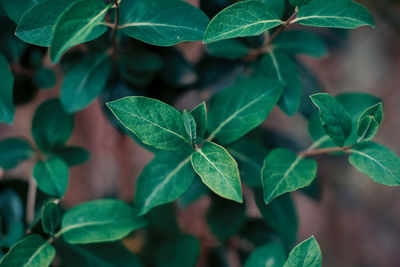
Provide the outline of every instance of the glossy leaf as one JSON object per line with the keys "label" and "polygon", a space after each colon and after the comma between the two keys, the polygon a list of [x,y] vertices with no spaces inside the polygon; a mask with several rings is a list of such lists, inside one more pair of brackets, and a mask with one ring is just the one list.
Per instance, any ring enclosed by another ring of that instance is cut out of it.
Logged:
{"label": "glossy leaf", "polygon": [[91,103],[105,86],[110,72],[111,64],[110,58],[106,53],[100,54],[92,54],[86,55],[81,61],[66,72],[61,89],[61,102],[67,112],[74,113],[83,109]]}
{"label": "glossy leaf", "polygon": [[56,252],[53,246],[48,242],[38,235],[34,234],[26,237],[13,245],[9,252],[2,258],[0,262],[0,266],[5,267],[46,267],[50,265],[54,258]]}
{"label": "glossy leaf", "polygon": [[136,0],[134,1],[122,1],[120,7],[121,11],[120,24],[120,28],[123,33],[131,37],[153,45],[164,46],[170,46],[185,41],[197,41],[202,40],[204,33],[209,22],[208,17],[199,9],[186,2],[179,0],[160,0],[156,1],[148,0]]}
{"label": "glossy leaf", "polygon": [[32,7],[38,4],[39,3],[45,1],[43,0],[2,0],[1,2],[0,0],[0,4],[2,8],[10,19],[16,23],[18,23],[25,12],[26,12]]}
{"label": "glossy leaf", "polygon": [[66,147],[56,148],[51,152],[55,155],[62,159],[67,165],[71,167],[72,166],[80,165],[84,163],[89,160],[90,156],[90,154],[86,149],[79,147],[71,146]]}
{"label": "glossy leaf", "polygon": [[204,43],[209,43],[226,39],[238,37],[253,36],[258,35],[278,25],[282,24],[282,22],[277,15],[264,4],[259,2],[250,0],[251,1],[242,1],[234,4],[224,9],[213,18],[207,28],[204,38]]}
{"label": "glossy leaf", "polygon": [[61,159],[55,156],[51,156],[44,161],[38,161],[35,165],[33,172],[33,177],[36,181],[39,189],[47,194],[60,198],[64,195],[68,185],[69,172],[68,165]]}
{"label": "glossy leaf", "polygon": [[110,8],[111,4],[107,5],[101,0],[81,0],[76,2],[67,9],[57,21],[54,31],[50,46],[50,56],[53,63],[57,63],[60,59],[63,53],[72,47],[76,45],[90,41],[95,39],[102,35],[108,28],[104,25],[104,18],[107,12]]}
{"label": "glossy leaf", "polygon": [[45,233],[52,234],[54,234],[61,221],[61,214],[60,209],[57,204],[53,201],[48,201],[43,205],[42,210],[41,219],[42,217],[42,227]]}
{"label": "glossy leaf", "polygon": [[237,163],[227,151],[222,147],[214,143],[209,142],[205,142],[200,150],[199,148],[192,156],[191,160],[193,167],[204,183],[215,193],[225,198],[242,203],[242,194],[241,183]]}
{"label": "glossy leaf", "polygon": [[200,246],[199,242],[195,237],[187,235],[181,235],[179,237],[162,242],[156,251],[154,256],[156,265],[154,266],[159,267],[169,266],[178,267],[195,267],[200,253]]}
{"label": "glossy leaf", "polygon": [[349,162],[358,170],[368,176],[376,182],[384,185],[393,186],[400,185],[400,158],[393,152],[384,146],[376,143],[371,142],[367,142],[362,144],[355,147],[350,150],[351,154],[349,158]]}
{"label": "glossy leaf", "polygon": [[51,99],[41,104],[35,112],[32,123],[32,134],[36,144],[42,151],[49,152],[54,148],[58,146],[63,146],[71,136],[74,124],[74,120],[73,116],[66,113],[60,103],[58,99]]}
{"label": "glossy leaf", "polygon": [[10,124],[13,122],[14,116],[13,91],[14,81],[14,77],[9,67],[7,59],[2,55],[0,53],[0,122]]}
{"label": "glossy leaf", "polygon": [[153,146],[162,150],[169,150],[174,151],[182,149],[188,145],[187,135],[185,130],[181,113],[171,106],[160,101],[153,99],[142,97],[126,97],[115,101],[107,103],[107,105],[122,124],[128,129],[137,135],[140,140],[144,143]]}
{"label": "glossy leaf", "polygon": [[187,134],[189,137],[192,143],[195,143],[197,138],[197,132],[196,128],[197,128],[195,119],[194,118],[191,114],[185,110],[184,109],[183,114],[184,126]]}
{"label": "glossy leaf", "polygon": [[301,188],[308,186],[316,176],[317,168],[317,164],[315,160],[311,159],[305,159],[288,150],[279,148],[270,152],[270,154],[265,159],[262,171],[262,178],[264,193],[264,199],[267,204],[271,202],[276,197],[285,193],[294,191]]}
{"label": "glossy leaf", "polygon": [[152,208],[156,206],[168,203],[175,200],[187,190],[191,184],[195,176],[195,173],[190,163],[191,151],[187,153],[178,152],[176,153],[164,152],[157,153],[155,157],[143,170],[138,179],[136,186],[136,190],[134,204],[139,208],[139,214],[145,214]]}
{"label": "glossy leaf", "polygon": [[210,108],[208,116],[208,129],[211,134],[208,140],[216,139],[223,144],[228,144],[235,141],[262,123],[266,119],[282,93],[283,85],[282,83],[261,77],[254,78],[243,78],[236,82],[235,85],[219,93],[210,100]]}
{"label": "glossy leaf", "polygon": [[366,8],[354,1],[350,0],[312,0],[306,5],[300,7],[297,17],[292,23],[296,22],[303,25],[322,27],[329,27],[351,29],[366,25],[374,27],[374,19]]}
{"label": "glossy leaf", "polygon": [[284,242],[287,247],[291,247],[296,242],[298,229],[299,224],[295,206],[290,194],[285,194],[278,197],[273,200],[273,201],[266,205],[264,201],[262,191],[258,189],[255,193],[255,198],[256,204],[263,218],[266,222],[281,238]]}
{"label": "glossy leaf", "polygon": [[243,267],[280,267],[284,265],[286,258],[286,252],[284,247],[279,241],[274,241],[267,244],[257,248],[254,250],[246,261]]}
{"label": "glossy leaf", "polygon": [[71,244],[82,244],[113,241],[118,240],[129,234],[132,231],[143,226],[147,223],[142,218],[138,217],[135,209],[122,201],[110,199],[105,199],[103,200],[96,200],[77,205],[65,213],[62,219],[62,226],[58,235],[62,235],[65,241]]}
{"label": "glossy leaf", "polygon": [[195,120],[196,124],[196,128],[197,136],[200,137],[204,135],[206,131],[207,123],[207,109],[206,104],[203,100],[203,102],[194,108],[191,112],[191,114]]}
{"label": "glossy leaf", "polygon": [[286,0],[256,0],[266,5],[268,8],[268,10],[274,11],[274,13],[281,17],[284,15],[286,4]]}
{"label": "glossy leaf", "polygon": [[335,144],[341,147],[344,146],[346,140],[349,136],[352,130],[352,121],[350,115],[344,107],[332,96],[328,94],[324,93],[319,93],[311,96],[311,99],[320,111],[320,119],[324,129],[326,133],[332,140]]}
{"label": "glossy leaf", "polygon": [[238,163],[240,175],[243,181],[248,185],[254,187],[262,187],[261,180],[261,172],[263,164],[264,159],[268,153],[268,152],[263,145],[255,141],[247,139],[241,139],[228,147],[228,151],[235,159]]}
{"label": "glossy leaf", "polygon": [[303,54],[309,55],[315,57],[320,57],[326,54],[327,50],[326,46],[321,38],[317,35],[309,31],[297,30],[292,30],[281,33],[277,36],[273,41],[271,46],[274,51],[287,53],[292,55]]}
{"label": "glossy leaf", "polygon": [[272,51],[263,57],[256,70],[258,74],[271,79],[277,80],[285,84],[286,84],[283,91],[282,95],[279,100],[278,105],[287,115],[291,116],[295,114],[298,110],[301,102],[301,84],[299,74],[296,65],[293,60],[286,55],[280,52],[276,52]]}
{"label": "glossy leaf", "polygon": [[11,169],[15,167],[22,161],[31,158],[33,155],[33,150],[31,146],[28,142],[23,139],[17,138],[9,138],[0,141],[0,167],[6,170]]}
{"label": "glossy leaf", "polygon": [[15,35],[25,42],[36,45],[48,47],[51,43],[51,39],[58,19],[75,1],[65,0],[47,0],[37,4],[27,11],[22,17],[18,24]]}
{"label": "glossy leaf", "polygon": [[320,249],[318,244],[314,237],[312,236],[295,247],[290,253],[284,267],[294,267],[292,266],[301,267],[321,267],[322,263],[322,257]]}
{"label": "glossy leaf", "polygon": [[215,42],[208,44],[206,48],[208,53],[213,56],[220,58],[223,58],[233,60],[240,59],[248,55],[251,50],[251,49],[244,44],[244,43],[237,39],[226,39],[228,40],[224,40]]}
{"label": "glossy leaf", "polygon": [[365,110],[360,116],[357,125],[357,134],[359,138],[358,141],[368,141],[373,139],[377,132],[382,122],[383,118],[383,109],[382,102],[381,102]]}

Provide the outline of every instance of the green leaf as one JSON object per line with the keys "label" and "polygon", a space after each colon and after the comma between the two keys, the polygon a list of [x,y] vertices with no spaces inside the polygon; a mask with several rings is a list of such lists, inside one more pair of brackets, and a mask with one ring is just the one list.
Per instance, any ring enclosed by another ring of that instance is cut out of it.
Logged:
{"label": "green leaf", "polygon": [[251,50],[251,49],[244,44],[244,43],[237,39],[226,39],[228,40],[224,40],[208,44],[206,48],[207,52],[211,55],[219,58],[223,58],[227,59],[232,60],[240,59],[248,55]]}
{"label": "green leaf", "polygon": [[53,201],[48,201],[44,205],[43,204],[41,218],[42,216],[42,227],[45,233],[52,234],[54,234],[61,221],[61,214],[60,209],[57,204]]}
{"label": "green leaf", "polygon": [[58,20],[56,24],[50,46],[50,56],[53,63],[57,63],[60,59],[63,53],[72,47],[95,39],[102,35],[108,28],[104,25],[104,18],[108,10],[111,8],[112,4],[107,5],[101,0],[81,0],[68,7]]}
{"label": "green leaf", "polygon": [[13,123],[14,114],[13,93],[14,81],[14,77],[9,67],[7,59],[2,55],[0,53],[0,121],[9,124]]}
{"label": "green leaf", "polygon": [[120,22],[120,26],[121,32],[131,37],[150,44],[160,46],[170,46],[185,41],[198,41],[202,40],[209,21],[208,17],[199,9],[186,2],[178,0],[137,0],[135,1],[122,1],[120,7],[121,11]]}
{"label": "green leaf", "polygon": [[281,17],[284,15],[286,4],[286,0],[256,0],[266,5],[268,8],[268,10],[274,11],[274,13]]}
{"label": "green leaf", "polygon": [[264,199],[267,204],[271,202],[276,197],[285,193],[294,191],[300,188],[308,186],[316,176],[317,168],[317,164],[315,160],[311,159],[305,159],[288,150],[279,148],[270,152],[270,153],[265,159],[262,171],[262,178],[264,193]]}
{"label": "green leaf", "polygon": [[245,221],[246,217],[246,205],[239,203],[233,203],[230,201],[219,197],[215,197],[212,201],[212,203],[206,215],[207,220],[209,227],[213,234],[217,237],[222,241],[224,241],[237,233]]}
{"label": "green leaf", "polygon": [[188,146],[187,134],[184,127],[183,118],[180,112],[171,106],[160,101],[154,99],[142,97],[126,97],[115,101],[107,103],[107,105],[122,124],[128,129],[137,135],[140,140],[145,144],[153,146],[162,150],[167,150],[176,151]]}
{"label": "green leaf", "polygon": [[351,154],[349,158],[349,162],[358,170],[368,176],[376,182],[384,185],[393,186],[400,185],[400,158],[393,152],[384,146],[376,143],[371,142],[367,142],[362,144],[355,147],[350,150]]}
{"label": "green leaf", "polygon": [[240,176],[245,183],[250,186],[255,187],[262,187],[261,180],[261,172],[263,164],[264,159],[268,153],[268,152],[263,145],[259,143],[252,140],[246,139],[241,139],[228,147],[228,151],[235,159],[238,163],[239,168]]}
{"label": "green leaf", "polygon": [[94,53],[85,56],[79,63],[75,65],[66,72],[61,89],[61,102],[67,112],[74,113],[83,109],[91,103],[105,86],[110,72],[111,64],[109,56],[105,53],[100,54]]}
{"label": "green leaf", "polygon": [[246,261],[243,267],[280,267],[284,265],[286,258],[286,253],[285,249],[281,243],[276,241],[274,241],[267,244],[257,248],[254,250]]}
{"label": "green leaf", "polygon": [[286,55],[280,52],[275,52],[271,49],[270,53],[266,54],[262,59],[260,63],[256,67],[257,74],[275,80],[279,81],[286,84],[283,91],[282,95],[279,100],[278,105],[287,115],[291,116],[295,114],[298,110],[301,102],[301,83],[297,67],[293,60]]}
{"label": "green leaf", "polygon": [[36,73],[34,77],[34,81],[37,86],[42,89],[48,89],[52,88],[56,85],[57,79],[56,75],[53,70],[43,67],[44,68],[40,68]]}
{"label": "green leaf", "polygon": [[302,6],[307,4],[312,0],[289,0],[289,3],[293,6],[297,7],[298,6]]}
{"label": "green leaf", "polygon": [[5,267],[46,267],[50,265],[54,258],[56,252],[53,246],[48,242],[38,235],[34,234],[26,237],[13,245],[9,252],[2,258],[0,262],[0,266]]}
{"label": "green leaf", "polygon": [[232,143],[262,123],[268,116],[270,112],[278,100],[282,92],[283,84],[279,82],[261,77],[255,77],[251,78],[243,78],[236,82],[235,85],[221,92],[212,98],[210,102],[210,108],[208,116],[208,129],[211,133],[208,140],[217,139],[220,143],[225,144]]}
{"label": "green leaf", "polygon": [[69,166],[75,166],[80,165],[84,163],[89,160],[90,156],[90,153],[85,149],[80,147],[70,146],[69,147],[65,147],[55,148],[52,152],[52,153],[60,158]]}
{"label": "green leaf", "polygon": [[10,19],[16,23],[18,23],[25,12],[26,12],[32,7],[38,4],[39,3],[45,1],[43,0],[2,0],[1,2],[0,0],[0,4],[2,8]]}
{"label": "green leaf", "polygon": [[195,173],[190,163],[191,151],[189,153],[175,152],[177,153],[165,152],[157,153],[155,157],[143,170],[138,179],[136,186],[136,190],[134,204],[139,208],[139,214],[145,214],[153,207],[168,203],[175,200],[187,190],[191,184],[195,176]]}
{"label": "green leaf", "polygon": [[242,203],[242,192],[241,185],[237,163],[227,151],[223,147],[211,142],[205,142],[202,148],[193,153],[191,160],[193,167],[204,183],[213,191],[217,194],[225,198],[233,200]]}
{"label": "green leaf", "polygon": [[358,140],[359,142],[372,140],[376,134],[382,122],[383,118],[383,109],[382,102],[379,103],[367,109],[361,114],[357,123],[357,134],[359,138]]}
{"label": "green leaf", "polygon": [[324,93],[319,93],[311,96],[310,98],[320,111],[320,119],[324,129],[326,133],[332,140],[337,146],[343,147],[352,130],[352,121],[350,115],[344,107],[332,96],[328,94]]}
{"label": "green leaf", "polygon": [[23,139],[17,138],[9,138],[0,141],[0,151],[3,151],[0,154],[0,167],[6,170],[11,169],[15,167],[22,161],[31,158],[33,155],[33,150],[31,146],[28,142]]}
{"label": "green leaf", "polygon": [[196,124],[196,127],[197,137],[200,137],[204,135],[206,131],[207,123],[207,109],[206,104],[203,100],[203,102],[194,108],[191,112],[191,114],[195,120]]}
{"label": "green leaf", "polygon": [[311,32],[302,30],[291,30],[282,33],[277,36],[272,42],[271,47],[274,51],[286,53],[291,55],[304,54],[315,57],[320,57],[326,54],[327,50],[326,46],[322,39],[317,35]]}
{"label": "green leaf", "polygon": [[70,137],[72,133],[74,124],[74,120],[73,116],[66,113],[62,107],[60,101],[57,99],[48,100],[40,105],[35,112],[32,123],[32,134],[36,144],[42,151],[46,152],[50,152],[54,148],[58,146],[63,146],[67,141]]}
{"label": "green leaf", "polygon": [[291,197],[290,194],[285,194],[280,196],[276,198],[271,202],[267,206],[264,201],[263,195],[261,190],[255,190],[255,198],[256,204],[263,218],[272,229],[277,232],[277,233],[288,247],[292,247],[292,245],[296,242],[298,229],[298,219],[295,206]]}
{"label": "green leaf", "polygon": [[184,109],[183,114],[184,126],[187,134],[189,137],[192,143],[195,143],[197,138],[197,129],[196,122],[194,118],[190,113],[185,110]]}
{"label": "green leaf", "polygon": [[132,231],[143,226],[147,223],[142,218],[138,217],[135,209],[122,201],[111,199],[104,199],[87,202],[76,206],[65,213],[62,220],[62,226],[60,231],[56,235],[62,235],[65,241],[71,244],[83,244],[101,242],[106,242],[118,240],[129,234]]}
{"label": "green leaf", "polygon": [[36,181],[39,189],[47,194],[60,198],[63,196],[68,186],[69,171],[68,166],[63,160],[55,156],[51,156],[44,161],[38,161],[35,165],[33,172],[33,177]]}
{"label": "green leaf", "polygon": [[253,36],[258,35],[274,27],[282,24],[282,22],[277,15],[264,4],[256,1],[241,1],[226,8],[216,15],[211,21],[207,28],[203,42],[205,43],[209,43],[225,39],[238,37]]}
{"label": "green leaf", "polygon": [[36,45],[46,47],[50,46],[52,35],[53,35],[58,18],[76,1],[64,0],[48,0],[37,4],[27,11],[22,17],[18,24],[15,35],[25,42]]}
{"label": "green leaf", "polygon": [[195,267],[200,253],[200,246],[199,242],[195,237],[187,235],[181,235],[179,237],[162,242],[155,252],[155,267],[163,267],[167,266],[174,267]]}
{"label": "green leaf", "polygon": [[322,257],[320,249],[318,244],[314,237],[312,236],[295,247],[290,253],[284,267],[294,267],[292,266],[301,267],[321,267],[322,261]]}
{"label": "green leaf", "polygon": [[374,22],[373,18],[367,9],[361,5],[351,0],[332,0],[328,1],[324,0],[313,0],[305,6],[300,7],[297,17],[292,23],[296,22],[303,25],[322,27],[329,27],[351,29],[366,25],[374,27]]}

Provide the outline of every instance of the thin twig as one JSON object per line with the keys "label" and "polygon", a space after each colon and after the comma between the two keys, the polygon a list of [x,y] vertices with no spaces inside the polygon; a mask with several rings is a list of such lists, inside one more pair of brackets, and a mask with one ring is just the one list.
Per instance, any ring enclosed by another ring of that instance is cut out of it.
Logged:
{"label": "thin twig", "polygon": [[303,158],[308,157],[315,156],[319,155],[332,153],[337,152],[348,152],[351,148],[352,150],[353,146],[348,146],[346,147],[335,147],[331,148],[317,149],[307,150],[299,153],[298,155]]}
{"label": "thin twig", "polygon": [[119,2],[118,0],[115,4],[116,13],[116,17],[113,25],[111,37],[112,46],[111,51],[111,55],[114,56],[116,55],[118,44],[118,37],[117,33],[118,29],[118,25],[120,16]]}
{"label": "thin twig", "polygon": [[36,182],[33,177],[29,177],[28,191],[26,207],[26,222],[28,226],[34,221],[35,205],[36,196],[37,190],[37,186]]}

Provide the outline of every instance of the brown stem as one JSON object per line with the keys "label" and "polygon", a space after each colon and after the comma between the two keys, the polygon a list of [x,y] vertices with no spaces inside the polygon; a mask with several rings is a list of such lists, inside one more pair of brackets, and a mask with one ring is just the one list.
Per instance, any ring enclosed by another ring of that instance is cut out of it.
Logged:
{"label": "brown stem", "polygon": [[320,149],[306,150],[299,153],[298,155],[303,158],[308,157],[319,155],[332,153],[335,152],[347,152],[354,146],[348,146],[346,147],[337,147]]}
{"label": "brown stem", "polygon": [[119,1],[116,1],[115,5],[116,11],[116,17],[113,25],[112,32],[112,38],[111,36],[112,44],[112,49],[111,47],[112,52],[111,55],[115,55],[116,51],[117,51],[118,41],[118,37],[117,33],[118,29],[118,25],[120,16]]}
{"label": "brown stem", "polygon": [[272,42],[279,34],[283,32],[286,28],[297,16],[297,7],[295,11],[295,12],[269,37],[261,48],[251,50],[249,54],[243,58],[247,61],[252,61],[257,57],[268,52],[270,48],[270,46]]}
{"label": "brown stem", "polygon": [[34,221],[35,203],[37,190],[37,186],[36,181],[32,178],[34,177],[30,177],[29,180],[28,191],[26,207],[26,221],[27,225],[29,225]]}

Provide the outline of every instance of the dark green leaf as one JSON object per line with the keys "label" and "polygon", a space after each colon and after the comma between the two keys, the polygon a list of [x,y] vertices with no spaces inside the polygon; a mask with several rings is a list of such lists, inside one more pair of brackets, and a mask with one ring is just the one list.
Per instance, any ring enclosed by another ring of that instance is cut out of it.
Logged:
{"label": "dark green leaf", "polygon": [[195,175],[195,173],[190,163],[191,151],[187,153],[178,152],[176,153],[166,152],[157,153],[155,157],[144,169],[138,179],[136,186],[136,190],[134,203],[138,208],[140,214],[145,214],[152,208],[156,206],[170,202],[175,200],[186,191],[191,184]]}
{"label": "dark green leaf", "polygon": [[195,177],[195,178],[189,188],[181,195],[179,203],[181,207],[185,208],[193,203],[197,200],[204,195],[206,195],[209,191],[208,187],[206,187],[199,177]]}
{"label": "dark green leaf", "polygon": [[357,134],[359,138],[358,140],[359,142],[372,140],[376,134],[382,122],[383,118],[383,109],[382,102],[381,102],[367,109],[361,114],[357,123]]}
{"label": "dark green leaf", "polygon": [[311,1],[312,0],[289,0],[289,3],[293,6],[298,7],[296,6],[301,6],[305,5]]}
{"label": "dark green leaf", "polygon": [[42,210],[42,216],[41,214],[42,220],[42,225],[44,232],[50,234],[54,234],[57,228],[61,221],[61,213],[59,208],[57,204],[53,201],[48,201],[43,205]]}
{"label": "dark green leaf", "polygon": [[242,1],[228,7],[223,10],[213,18],[208,26],[204,39],[204,43],[209,43],[225,39],[240,37],[259,35],[267,30],[279,25],[283,23],[282,22],[277,15],[264,4],[259,2],[249,0],[251,1]]}
{"label": "dark green leaf", "polygon": [[362,144],[355,147],[350,150],[351,154],[349,158],[350,163],[357,169],[368,176],[376,182],[384,185],[393,186],[400,185],[400,158],[393,152],[384,146],[376,143],[371,142],[367,142]]}
{"label": "dark green leaf", "polygon": [[237,163],[227,151],[222,146],[209,142],[203,144],[202,149],[199,149],[193,154],[191,159],[193,167],[204,183],[213,191],[217,194],[225,198],[233,200],[242,203],[242,194],[241,183]]}
{"label": "dark green leaf", "polygon": [[44,89],[48,89],[52,88],[56,85],[57,79],[56,75],[55,75],[54,71],[48,68],[42,67],[44,68],[40,68],[35,75],[34,80],[35,83],[39,88]]}
{"label": "dark green leaf", "polygon": [[279,100],[278,105],[287,115],[291,116],[295,114],[298,110],[301,102],[301,84],[299,74],[296,65],[293,60],[286,55],[280,52],[275,52],[271,49],[270,53],[266,54],[256,68],[256,74],[264,76],[274,80],[277,80],[285,84],[284,89],[282,95]]}
{"label": "dark green leaf", "polygon": [[195,120],[196,124],[196,128],[197,136],[200,137],[204,135],[206,131],[207,123],[207,109],[206,104],[203,100],[203,102],[194,108],[191,112],[191,114]]}
{"label": "dark green leaf", "polygon": [[49,152],[55,147],[59,146],[63,146],[71,136],[74,124],[74,120],[73,116],[66,113],[62,107],[58,99],[51,99],[41,104],[36,111],[33,118],[32,125],[32,134],[36,144],[42,151]]}
{"label": "dark green leaf", "polygon": [[159,246],[155,253],[155,262],[157,267],[195,267],[200,253],[200,246],[199,242],[195,237],[187,235],[182,235],[177,238],[165,241]]}
{"label": "dark green leaf", "polygon": [[107,5],[101,0],[80,0],[69,6],[58,20],[54,30],[50,46],[50,56],[53,63],[55,63],[59,61],[63,53],[73,46],[93,40],[102,35],[108,28],[104,25],[104,17],[112,5]]}
{"label": "dark green leaf", "polygon": [[206,215],[207,221],[211,231],[222,241],[224,241],[230,237],[236,234],[244,222],[246,218],[246,205],[241,203],[233,203],[230,201],[219,197],[215,197]]}
{"label": "dark green leaf", "polygon": [[313,236],[298,245],[291,251],[287,260],[284,267],[294,267],[292,266],[301,267],[321,267],[322,261],[322,257],[320,249],[318,244]]}
{"label": "dark green leaf", "polygon": [[352,130],[352,121],[350,115],[347,111],[335,98],[328,94],[324,93],[319,93],[311,96],[311,99],[320,111],[320,119],[324,129],[326,133],[332,140],[337,146],[343,147]]}
{"label": "dark green leaf", "polygon": [[223,58],[233,60],[240,59],[248,55],[251,49],[244,44],[244,43],[237,39],[226,39],[228,40],[224,40],[208,44],[206,48],[208,53],[213,56],[220,58]]}
{"label": "dark green leaf", "polygon": [[244,267],[280,267],[284,265],[286,258],[286,252],[284,246],[279,242],[275,241],[262,246],[255,249],[250,256],[245,262]]}
{"label": "dark green leaf", "polygon": [[47,194],[60,198],[64,195],[68,185],[69,172],[68,165],[61,159],[55,156],[51,156],[44,161],[38,161],[35,165],[33,172],[33,177],[36,181],[39,189]]}
{"label": "dark green leaf", "polygon": [[31,146],[28,142],[23,139],[17,138],[9,138],[0,141],[0,167],[6,170],[11,169],[15,167],[22,161],[31,158],[33,154],[33,150]]}
{"label": "dark green leaf", "polygon": [[209,21],[208,17],[199,9],[186,2],[178,0],[138,0],[134,1],[122,1],[121,6],[120,28],[123,33],[131,37],[153,45],[164,46],[170,46],[185,41],[197,41],[202,40],[205,31]]}
{"label": "dark green leaf", "polygon": [[129,234],[132,231],[143,226],[147,223],[142,218],[138,217],[135,209],[122,201],[110,199],[104,199],[87,202],[76,206],[65,213],[62,220],[62,227],[60,231],[57,235],[62,235],[65,241],[71,244],[80,244],[106,242],[118,240]]}
{"label": "dark green leaf", "polygon": [[327,50],[325,45],[322,39],[317,35],[313,33],[308,31],[298,30],[290,30],[292,31],[287,31],[280,34],[274,39],[271,46],[273,50],[286,53],[293,55],[304,54],[316,57],[320,57],[326,54]]}
{"label": "dark green leaf", "polygon": [[[36,5],[27,11],[22,17],[18,24],[15,35],[25,42],[40,46],[44,46],[46,47],[50,46],[52,36],[54,32],[55,26],[59,17],[72,5],[74,1],[68,0],[46,0]],[[34,0],[28,1],[24,0],[27,2],[31,2],[38,1]]]}
{"label": "dark green leaf", "polygon": [[268,8],[268,10],[271,10],[280,17],[281,17],[284,15],[286,3],[286,0],[257,0],[257,1],[265,4]]}
{"label": "dark green leaf", "polygon": [[305,6],[300,7],[297,17],[292,23],[298,22],[300,24],[309,26],[328,27],[351,29],[366,25],[374,27],[374,20],[368,10],[361,5],[351,0],[337,0],[333,1],[319,0],[313,0]]}
{"label": "dark green leaf", "polygon": [[190,113],[185,110],[184,109],[183,114],[184,126],[187,134],[189,137],[192,143],[195,143],[197,138],[197,129],[196,122],[194,118]]}
{"label": "dark green leaf", "polygon": [[83,109],[91,103],[105,86],[110,72],[111,64],[109,56],[105,53],[101,54],[93,54],[87,55],[77,64],[67,71],[61,88],[61,101],[66,111],[70,113],[74,113]]}
{"label": "dark green leaf", "polygon": [[53,246],[49,245],[51,244],[45,240],[38,235],[30,235],[16,243],[6,255],[2,258],[0,262],[0,266],[5,267],[46,267],[50,265],[54,258],[56,252]]}
{"label": "dark green leaf", "polygon": [[266,79],[262,77],[254,77],[252,78],[243,78],[236,82],[235,85],[221,92],[212,98],[210,102],[210,108],[208,116],[208,129],[211,133],[208,140],[217,139],[220,143],[225,144],[232,143],[262,123],[268,116],[270,112],[278,100],[282,92],[283,84],[277,81]]}
{"label": "dark green leaf", "polygon": [[294,191],[300,188],[308,186],[316,176],[317,168],[317,164],[315,160],[311,159],[305,159],[286,149],[275,149],[266,157],[262,172],[262,178],[264,193],[264,199],[267,204],[271,202],[276,197],[285,193]]}
{"label": "dark green leaf", "polygon": [[55,148],[52,152],[52,153],[60,158],[69,166],[73,166],[80,165],[84,163],[89,160],[90,156],[90,153],[85,149],[80,147],[71,146],[67,147]]}
{"label": "dark green leaf", "polygon": [[8,62],[4,56],[0,54],[0,122],[5,122],[3,123],[11,124],[13,120],[14,116],[13,91],[14,78],[12,73],[9,67]]}
{"label": "dark green leaf", "polygon": [[45,1],[43,0],[2,0],[0,3],[2,8],[10,19],[17,23],[19,22],[21,18],[24,14],[26,12],[32,7],[38,4],[39,3]]}
{"label": "dark green leaf", "polygon": [[188,146],[187,135],[184,126],[183,119],[181,113],[171,106],[160,101],[153,99],[142,97],[126,97],[115,101],[107,103],[107,105],[122,124],[128,129],[137,135],[143,143],[153,146],[162,150],[167,150],[176,151]]}

